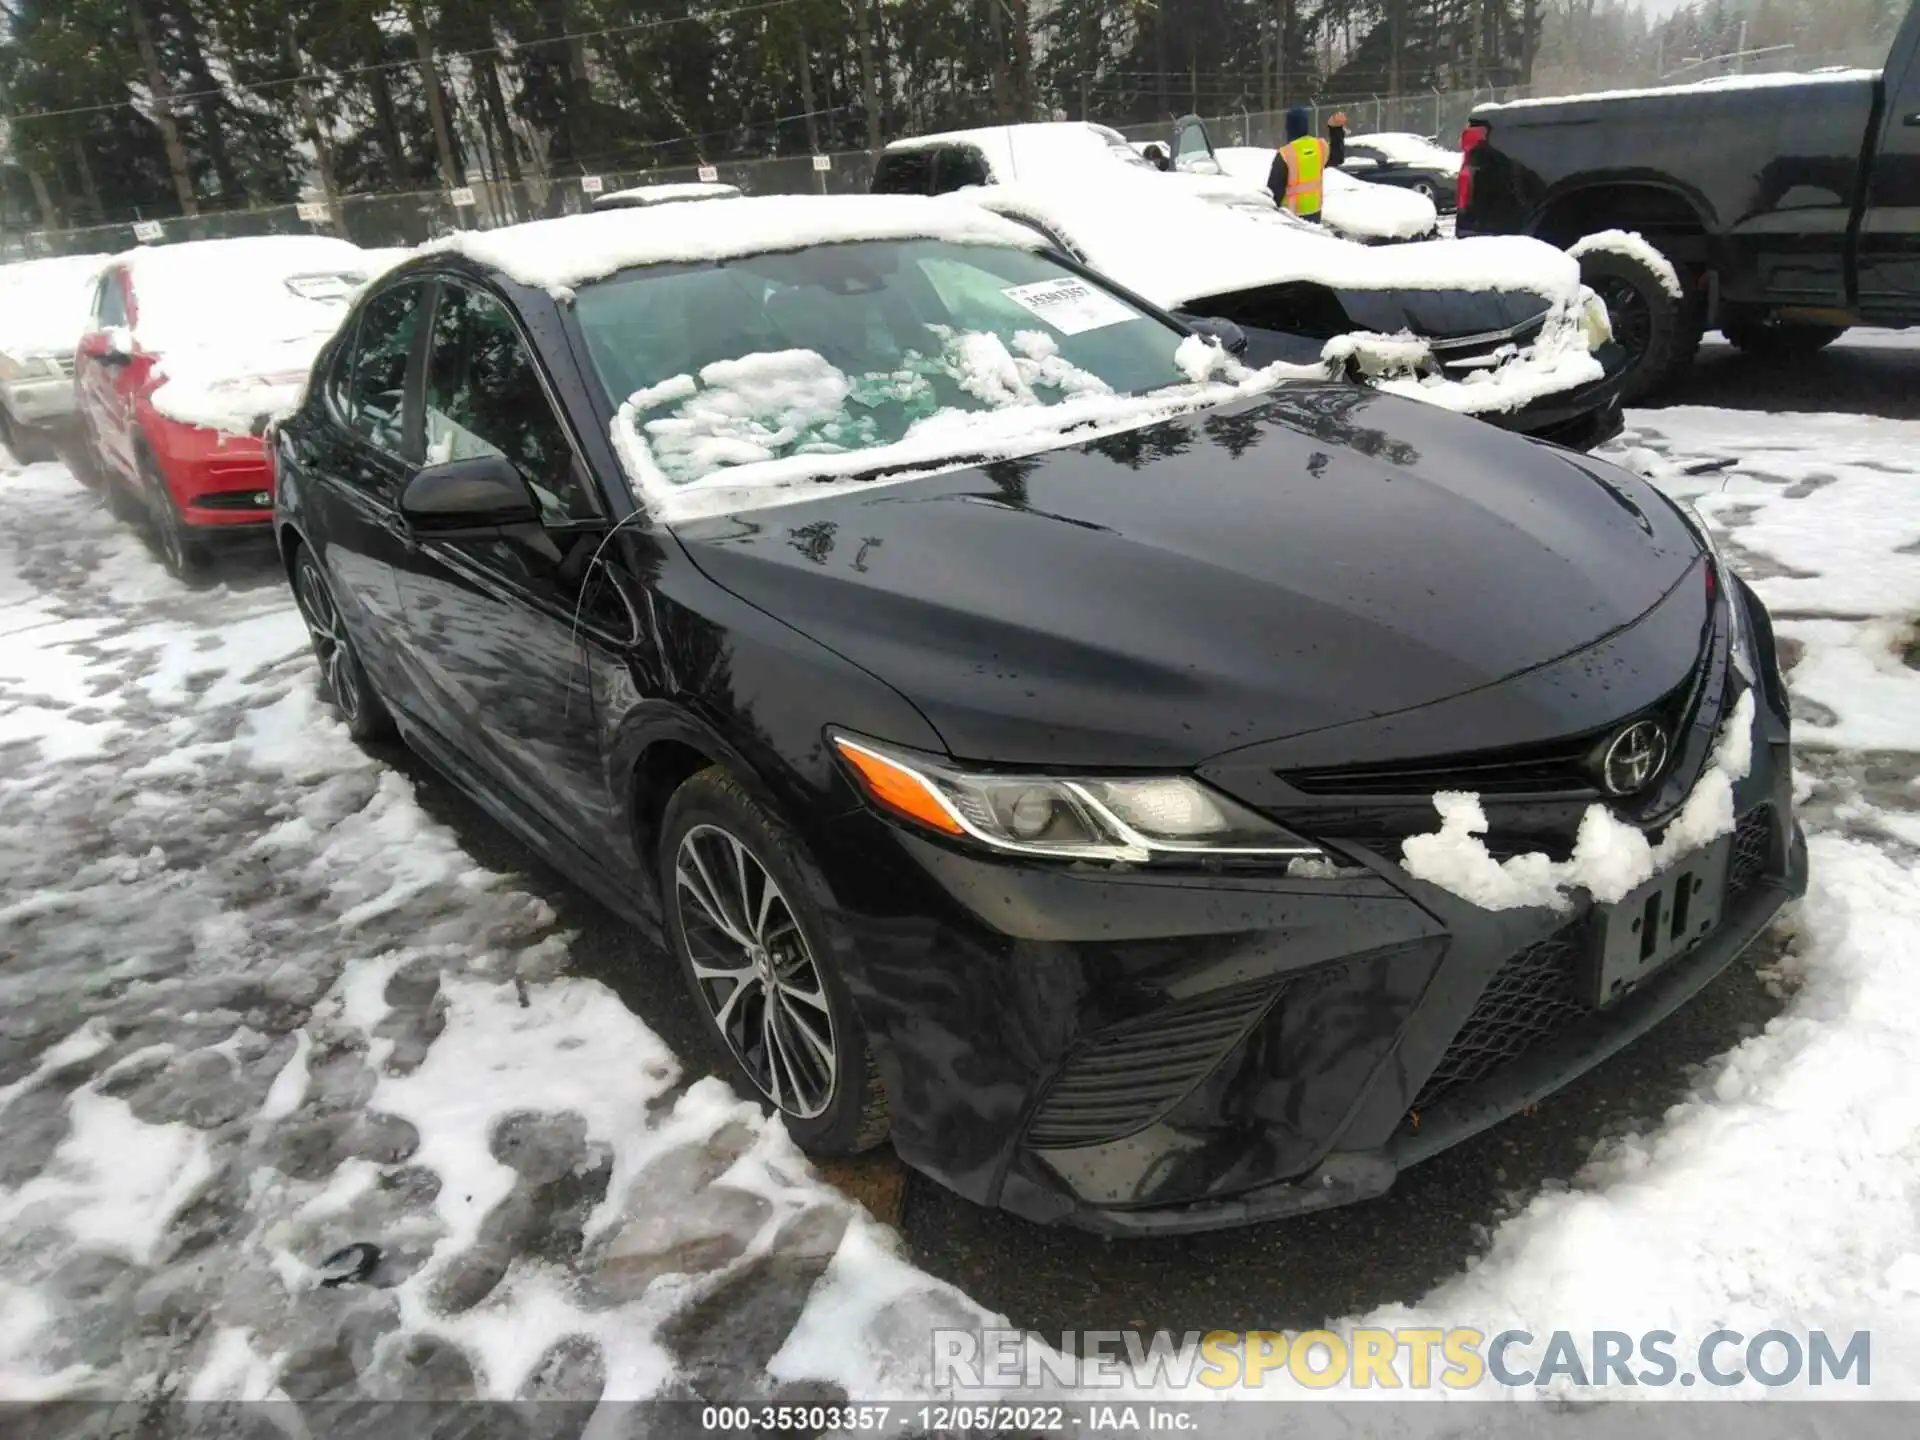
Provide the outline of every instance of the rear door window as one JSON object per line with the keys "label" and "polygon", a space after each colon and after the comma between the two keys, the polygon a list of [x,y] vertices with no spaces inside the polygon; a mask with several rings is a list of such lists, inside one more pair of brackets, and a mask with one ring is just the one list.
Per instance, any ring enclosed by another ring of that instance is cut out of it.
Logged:
{"label": "rear door window", "polygon": [[968,146],[957,146],[938,151],[934,169],[934,194],[945,194],[969,186],[983,186],[993,183],[989,168],[980,152]]}
{"label": "rear door window", "polygon": [[934,151],[917,149],[889,152],[881,156],[871,187],[873,194],[932,194]]}

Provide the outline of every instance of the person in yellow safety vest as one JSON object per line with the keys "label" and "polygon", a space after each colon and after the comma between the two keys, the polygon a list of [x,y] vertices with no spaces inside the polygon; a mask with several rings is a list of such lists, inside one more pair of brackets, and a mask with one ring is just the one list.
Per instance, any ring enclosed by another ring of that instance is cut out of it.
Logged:
{"label": "person in yellow safety vest", "polygon": [[1280,148],[1270,170],[1268,186],[1278,205],[1305,220],[1321,224],[1324,192],[1324,172],[1329,164],[1337,164],[1344,159],[1344,114],[1334,116],[1330,123],[1332,147],[1312,136],[1311,112],[1303,105],[1289,108],[1285,118],[1287,143]]}

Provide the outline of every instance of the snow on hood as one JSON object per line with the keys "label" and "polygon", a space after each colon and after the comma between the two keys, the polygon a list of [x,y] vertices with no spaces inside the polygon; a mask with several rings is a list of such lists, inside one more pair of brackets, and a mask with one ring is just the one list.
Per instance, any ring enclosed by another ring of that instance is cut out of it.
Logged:
{"label": "snow on hood", "polygon": [[1481,237],[1424,245],[1372,248],[1297,222],[1277,210],[1218,204],[1160,183],[1166,178],[1149,173],[1137,177],[1117,170],[1070,185],[1060,182],[989,186],[959,192],[981,205],[1043,223],[1069,241],[1095,268],[1165,308],[1178,308],[1198,298],[1297,281],[1318,282],[1337,289],[1519,291],[1536,294],[1552,303],[1575,306],[1582,297],[1578,263],[1556,248],[1526,236]]}
{"label": "snow on hood", "polygon": [[1389,160],[1398,163],[1458,173],[1464,159],[1462,153],[1445,147],[1425,136],[1409,132],[1382,132],[1348,136],[1348,146],[1363,146],[1378,151]]}
{"label": "snow on hood", "polygon": [[84,329],[97,276],[112,257],[102,254],[27,261],[0,267],[0,352],[20,357],[58,353],[71,358]]}
{"label": "snow on hood", "polygon": [[1564,912],[1571,909],[1570,891],[1583,888],[1600,904],[1616,903],[1675,860],[1733,831],[1735,825],[1733,784],[1749,774],[1753,754],[1754,696],[1743,692],[1724,723],[1709,764],[1658,845],[1651,844],[1642,831],[1619,820],[1603,803],[1589,806],[1581,821],[1572,857],[1560,863],[1537,851],[1498,862],[1483,842],[1488,822],[1477,794],[1445,791],[1433,797],[1442,822],[1439,831],[1404,840],[1401,857],[1408,873],[1492,911],[1539,906]]}
{"label": "snow on hood", "polygon": [[742,197],[730,204],[677,204],[645,209],[615,209],[445,237],[421,248],[425,252],[455,252],[496,269],[521,284],[546,290],[564,303],[577,286],[636,266],[729,258],[843,242],[922,239],[1036,249],[1044,243],[1030,231],[955,199],[865,195]]}
{"label": "snow on hood", "polygon": [[289,414],[299,406],[313,364],[330,331],[290,341],[251,346],[238,350],[209,347],[182,347],[169,352],[156,363],[163,380],[150,397],[154,410],[176,421],[232,434],[253,434],[265,420]]}
{"label": "snow on hood", "polygon": [[1816,84],[1855,84],[1880,80],[1881,70],[1852,69],[1825,71],[1816,73],[1782,72],[1727,76],[1674,86],[1612,90],[1488,104],[1475,106],[1472,113],[1476,116],[1601,101],[1706,95],[1745,90],[1757,90]]}
{"label": "snow on hood", "polygon": [[[1323,176],[1323,217],[1326,225],[1344,235],[1371,240],[1413,240],[1432,234],[1437,224],[1437,211],[1432,201],[1412,191],[1363,181],[1331,168]],[[1258,147],[1227,147],[1213,152],[1223,178],[1255,190],[1262,198],[1270,195],[1264,186],[1276,152]]]}
{"label": "snow on hood", "polygon": [[251,433],[261,419],[291,409],[297,402],[313,360],[347,314],[354,294],[378,269],[366,252],[346,241],[316,236],[279,236],[183,243],[133,251],[121,258],[132,276],[136,311],[133,335],[141,348],[155,355],[160,383],[150,400],[156,410],[177,421],[230,433]]}

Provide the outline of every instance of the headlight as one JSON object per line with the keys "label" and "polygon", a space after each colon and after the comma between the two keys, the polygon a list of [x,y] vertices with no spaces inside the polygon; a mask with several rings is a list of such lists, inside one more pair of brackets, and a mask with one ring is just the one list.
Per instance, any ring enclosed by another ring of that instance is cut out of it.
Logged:
{"label": "headlight", "polygon": [[1734,576],[1705,517],[1691,501],[1678,504],[1679,510],[1707,551],[1717,592],[1722,601],[1728,624],[1730,653],[1735,671],[1750,685],[1756,684],[1756,673],[1748,625]]}
{"label": "headlight", "polygon": [[10,381],[40,378],[50,374],[56,373],[45,359],[39,356],[0,355],[0,378]]}
{"label": "headlight", "polygon": [[1614,337],[1610,317],[1603,301],[1589,290],[1584,300],[1582,322],[1585,335],[1590,352],[1612,341]]}
{"label": "headlight", "polygon": [[998,851],[1052,858],[1136,862],[1171,856],[1325,858],[1325,851],[1198,781],[1184,776],[1072,778],[971,772],[872,741],[835,734],[832,742],[869,798],[886,811],[955,839],[968,839]]}

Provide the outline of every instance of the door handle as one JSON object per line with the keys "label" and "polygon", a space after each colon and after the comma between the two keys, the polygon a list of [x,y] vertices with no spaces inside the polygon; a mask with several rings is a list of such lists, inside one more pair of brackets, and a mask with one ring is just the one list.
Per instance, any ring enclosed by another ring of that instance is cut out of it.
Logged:
{"label": "door handle", "polygon": [[1903,118],[1903,125],[1909,127],[1920,128],[1920,112],[1915,112],[1907,114]]}

